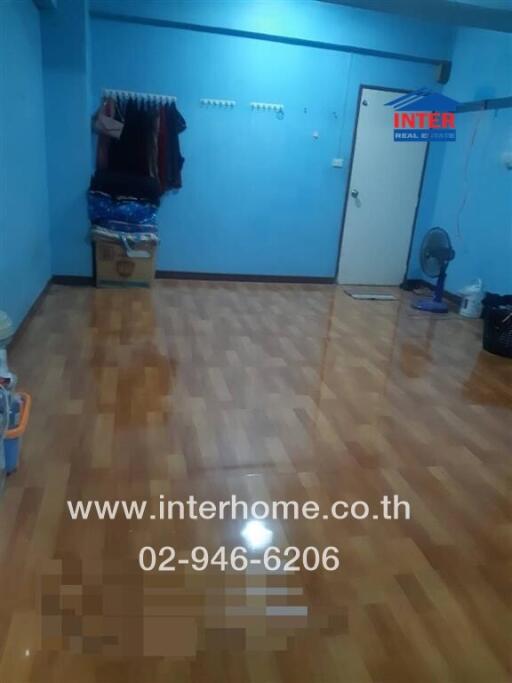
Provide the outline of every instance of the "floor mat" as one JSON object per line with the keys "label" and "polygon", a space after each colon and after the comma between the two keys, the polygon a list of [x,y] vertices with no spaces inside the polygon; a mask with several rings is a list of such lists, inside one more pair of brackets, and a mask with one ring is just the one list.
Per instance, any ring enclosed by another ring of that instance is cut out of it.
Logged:
{"label": "floor mat", "polygon": [[397,297],[390,294],[383,294],[371,292],[363,293],[357,293],[344,290],[346,294],[353,298],[357,300],[368,300],[391,301],[398,301]]}

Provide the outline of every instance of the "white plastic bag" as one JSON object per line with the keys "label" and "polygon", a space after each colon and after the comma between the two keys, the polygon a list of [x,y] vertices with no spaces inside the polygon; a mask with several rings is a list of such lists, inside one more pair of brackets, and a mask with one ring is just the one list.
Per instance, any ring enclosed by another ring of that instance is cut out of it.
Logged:
{"label": "white plastic bag", "polygon": [[462,289],[460,293],[462,298],[459,314],[465,317],[472,318],[479,318],[481,317],[483,305],[482,304],[485,294],[482,280],[479,278],[473,283]]}

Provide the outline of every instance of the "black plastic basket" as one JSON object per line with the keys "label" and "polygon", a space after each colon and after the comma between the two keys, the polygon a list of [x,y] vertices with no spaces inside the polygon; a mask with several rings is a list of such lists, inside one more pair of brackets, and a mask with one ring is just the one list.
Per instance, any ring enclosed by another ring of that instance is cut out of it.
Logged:
{"label": "black plastic basket", "polygon": [[484,349],[489,352],[498,355],[512,358],[512,306],[501,306],[499,307],[488,307],[485,313],[483,343]]}

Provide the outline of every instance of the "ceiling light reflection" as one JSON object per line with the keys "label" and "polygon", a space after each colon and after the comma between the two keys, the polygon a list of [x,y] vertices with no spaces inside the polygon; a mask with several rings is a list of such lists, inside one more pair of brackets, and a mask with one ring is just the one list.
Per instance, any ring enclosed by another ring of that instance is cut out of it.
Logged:
{"label": "ceiling light reflection", "polygon": [[268,546],[272,540],[273,536],[273,531],[267,527],[260,521],[253,520],[247,523],[242,530],[241,533],[247,544],[251,549],[256,550]]}

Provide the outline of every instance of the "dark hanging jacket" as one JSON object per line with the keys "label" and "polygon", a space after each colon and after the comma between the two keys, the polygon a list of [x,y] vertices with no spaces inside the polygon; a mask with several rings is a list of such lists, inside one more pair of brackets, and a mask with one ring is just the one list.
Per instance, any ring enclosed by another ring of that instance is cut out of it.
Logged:
{"label": "dark hanging jacket", "polygon": [[164,184],[165,190],[172,189],[177,189],[182,187],[181,171],[185,160],[180,151],[179,138],[179,134],[186,129],[186,124],[185,120],[178,110],[174,102],[165,108],[166,112],[166,156]]}
{"label": "dark hanging jacket", "polygon": [[110,147],[109,160],[109,170],[141,176],[150,176],[150,151],[153,141],[155,121],[155,114],[150,110],[146,110],[133,100],[129,100],[126,106],[124,126],[119,140],[114,140]]}

